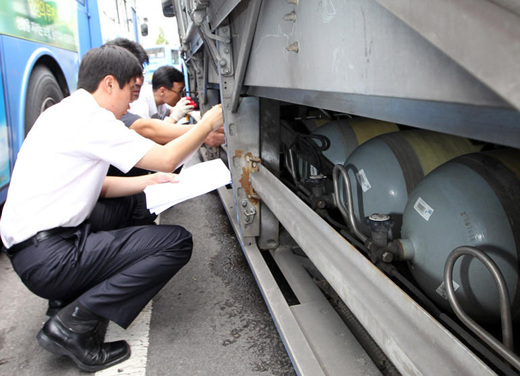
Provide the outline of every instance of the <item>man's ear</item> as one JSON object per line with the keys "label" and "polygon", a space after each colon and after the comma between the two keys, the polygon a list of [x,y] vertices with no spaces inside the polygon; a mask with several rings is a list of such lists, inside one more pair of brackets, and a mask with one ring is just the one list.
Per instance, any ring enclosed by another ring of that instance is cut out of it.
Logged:
{"label": "man's ear", "polygon": [[118,84],[117,81],[114,76],[110,75],[108,75],[104,77],[101,83],[104,91],[110,94],[112,93],[115,87],[116,86],[113,86]]}

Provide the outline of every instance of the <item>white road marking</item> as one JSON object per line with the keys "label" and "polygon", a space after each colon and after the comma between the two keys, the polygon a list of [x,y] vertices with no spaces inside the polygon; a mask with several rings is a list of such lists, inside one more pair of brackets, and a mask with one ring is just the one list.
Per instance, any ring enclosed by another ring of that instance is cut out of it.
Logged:
{"label": "white road marking", "polygon": [[131,348],[131,357],[124,362],[104,370],[95,373],[95,376],[124,376],[128,375],[135,376],[145,376],[149,341],[149,334],[152,306],[152,302],[150,302],[126,331],[117,325],[111,322],[108,327],[105,342],[109,342],[123,339],[127,341]]}

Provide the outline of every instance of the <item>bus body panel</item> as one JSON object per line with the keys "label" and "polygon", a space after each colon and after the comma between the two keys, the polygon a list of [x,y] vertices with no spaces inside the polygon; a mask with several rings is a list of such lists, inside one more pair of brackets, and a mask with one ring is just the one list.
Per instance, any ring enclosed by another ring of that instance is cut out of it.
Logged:
{"label": "bus body panel", "polygon": [[[9,150],[10,150],[8,136],[7,118],[4,97],[0,94],[0,199],[3,203],[6,197],[8,184],[10,180],[10,174],[11,170],[10,165],[10,159],[11,161]],[[1,73],[0,76],[0,87],[3,87],[3,78]],[[2,57],[1,48],[0,48],[0,61]]]}
{"label": "bus body panel", "polygon": [[102,39],[99,12],[96,1],[88,1],[83,5],[81,1],[78,1],[77,17],[78,23],[78,30],[83,31],[88,30],[88,32],[82,32],[78,33],[79,43],[79,51],[81,57],[91,48],[98,46],[102,44]]}
{"label": "bus body panel", "polygon": [[10,119],[11,129],[11,145],[16,154],[20,148],[24,138],[25,106],[20,106],[20,104],[25,102],[30,75],[35,65],[44,57],[49,57],[59,66],[65,77],[68,84],[68,88],[69,92],[76,89],[77,79],[77,71],[79,67],[79,57],[77,53],[49,46],[42,46],[37,43],[7,36],[2,36],[3,51],[10,51],[5,54],[3,70],[9,78],[5,86],[8,99],[8,115]]}

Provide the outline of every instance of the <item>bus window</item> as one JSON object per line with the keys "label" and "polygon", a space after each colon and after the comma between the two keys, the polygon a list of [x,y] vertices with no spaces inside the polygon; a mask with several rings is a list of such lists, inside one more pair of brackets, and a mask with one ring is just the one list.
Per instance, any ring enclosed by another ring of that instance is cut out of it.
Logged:
{"label": "bus window", "polygon": [[145,48],[149,58],[149,64],[145,68],[144,76],[146,82],[150,83],[154,72],[160,67],[166,65],[173,66],[178,69],[182,71],[180,58],[178,49],[171,47],[167,45],[152,46],[154,47]]}

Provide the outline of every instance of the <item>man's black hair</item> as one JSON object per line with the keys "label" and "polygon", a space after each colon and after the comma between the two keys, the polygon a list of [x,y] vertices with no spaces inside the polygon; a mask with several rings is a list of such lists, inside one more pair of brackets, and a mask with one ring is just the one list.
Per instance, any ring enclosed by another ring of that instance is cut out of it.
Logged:
{"label": "man's black hair", "polygon": [[114,76],[117,81],[121,90],[133,78],[142,76],[142,66],[136,57],[127,50],[121,47],[111,45],[90,49],[83,57],[80,65],[78,77],[78,89],[82,88],[91,93],[95,92],[99,85],[102,79],[108,75]]}
{"label": "man's black hair", "polygon": [[138,43],[134,41],[124,38],[119,37],[113,40],[106,42],[103,46],[112,45],[119,46],[125,48],[130,52],[138,59],[142,66],[149,63],[149,58],[147,53],[145,49]]}
{"label": "man's black hair", "polygon": [[182,72],[175,68],[171,66],[162,66],[156,70],[153,74],[152,79],[152,89],[155,91],[161,87],[164,87],[171,90],[175,82],[184,84],[184,76]]}

